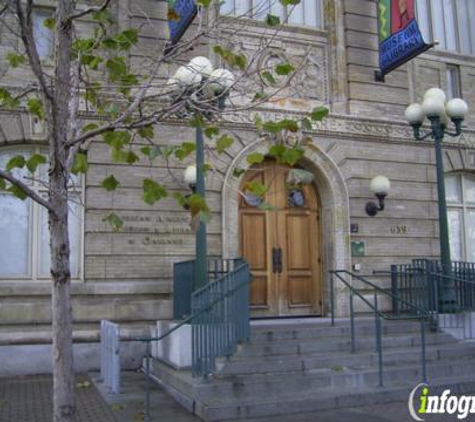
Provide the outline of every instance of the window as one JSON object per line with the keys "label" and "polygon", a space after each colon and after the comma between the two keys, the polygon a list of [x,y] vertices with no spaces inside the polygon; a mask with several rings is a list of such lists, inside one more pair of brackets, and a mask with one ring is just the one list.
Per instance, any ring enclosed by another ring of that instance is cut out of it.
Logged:
{"label": "window", "polygon": [[439,44],[435,47],[444,50],[458,51],[465,54],[475,54],[475,32],[473,29],[473,23],[475,20],[475,1],[471,0],[417,0],[417,8],[418,22],[422,33],[426,42],[438,40]]}
{"label": "window", "polygon": [[454,65],[447,65],[446,69],[447,87],[447,98],[449,99],[458,98],[462,97],[461,93],[460,76],[459,67]]}
{"label": "window", "polygon": [[[0,191],[0,278],[39,279],[50,279],[50,265],[49,236],[47,212],[44,208],[31,199],[23,201],[4,191]],[[71,191],[72,200],[69,205],[69,225],[71,258],[71,278],[80,278],[81,259],[82,207],[80,203],[81,193],[76,186]],[[37,171],[34,178],[27,178],[27,170],[14,169],[14,175],[20,178],[39,194],[43,196],[48,195],[44,183],[46,176],[46,166],[42,164]],[[43,151],[28,149],[20,150],[16,149],[0,153],[0,168],[4,168],[5,164],[15,155],[22,155],[26,157],[34,153],[44,153]]]}
{"label": "window", "polygon": [[33,12],[33,33],[34,35],[36,48],[38,52],[39,58],[42,60],[48,59],[51,55],[53,50],[53,35],[52,31],[45,26],[45,21],[53,16],[49,13],[40,11]]}
{"label": "window", "polygon": [[240,16],[246,16],[262,20],[266,18],[269,13],[280,17],[281,22],[285,22],[291,25],[304,25],[319,28],[323,28],[323,21],[322,0],[304,0],[299,4],[295,6],[284,6],[277,0],[225,0],[221,6],[221,14],[232,14]]}
{"label": "window", "polygon": [[475,176],[463,174],[454,174],[445,176],[445,181],[447,205],[447,211],[449,228],[451,255],[451,260],[475,262]]}

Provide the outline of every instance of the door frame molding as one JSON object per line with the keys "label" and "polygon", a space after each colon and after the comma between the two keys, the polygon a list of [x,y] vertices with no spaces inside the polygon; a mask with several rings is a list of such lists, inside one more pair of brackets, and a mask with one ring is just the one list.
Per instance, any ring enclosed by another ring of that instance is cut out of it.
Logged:
{"label": "door frame molding", "polygon": [[[350,218],[348,189],[344,178],[336,163],[329,154],[312,142],[304,148],[305,152],[304,159],[298,164],[313,173],[315,177],[315,182],[321,201],[321,217],[320,226],[322,231],[321,235],[324,307],[325,314],[329,316],[329,278],[328,271],[334,269],[351,269],[350,241]],[[223,257],[230,258],[237,257],[239,252],[239,238],[238,234],[239,206],[238,193],[244,174],[239,177],[233,177],[234,170],[239,169],[248,170],[251,166],[245,158],[250,154],[256,152],[266,154],[271,144],[267,139],[256,139],[240,151],[234,158],[226,172],[222,195],[222,246]],[[344,286],[336,281],[334,291],[336,316],[347,316],[349,312],[348,299]],[[340,154],[341,150],[334,152]]]}

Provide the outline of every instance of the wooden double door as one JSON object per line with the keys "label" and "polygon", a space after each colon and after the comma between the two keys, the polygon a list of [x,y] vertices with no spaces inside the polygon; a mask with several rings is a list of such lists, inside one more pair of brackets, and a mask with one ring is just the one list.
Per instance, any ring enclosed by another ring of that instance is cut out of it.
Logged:
{"label": "wooden double door", "polygon": [[259,206],[259,202],[255,197],[247,196],[240,199],[239,216],[240,254],[249,262],[253,277],[250,296],[251,317],[322,315],[322,283],[320,245],[319,211],[320,207],[318,194],[313,184],[297,187],[289,187],[287,180],[290,168],[271,160],[266,161],[249,169],[244,178],[241,188],[242,193],[254,182],[259,182],[268,188],[264,198],[265,206]]}

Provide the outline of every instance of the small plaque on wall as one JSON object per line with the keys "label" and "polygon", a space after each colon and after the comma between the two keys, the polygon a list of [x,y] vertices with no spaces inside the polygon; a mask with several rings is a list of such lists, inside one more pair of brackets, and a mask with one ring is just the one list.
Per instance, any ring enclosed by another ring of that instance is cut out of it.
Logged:
{"label": "small plaque on wall", "polygon": [[359,233],[359,225],[355,223],[351,223],[353,224],[350,224],[350,232],[353,233]]}
{"label": "small plaque on wall", "polygon": [[352,241],[351,244],[351,253],[352,257],[364,257],[365,255],[365,243],[362,241]]}

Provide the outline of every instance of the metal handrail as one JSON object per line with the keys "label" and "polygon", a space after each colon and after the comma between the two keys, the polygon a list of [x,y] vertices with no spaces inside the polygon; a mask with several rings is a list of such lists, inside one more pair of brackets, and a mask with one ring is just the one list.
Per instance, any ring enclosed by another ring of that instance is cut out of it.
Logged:
{"label": "metal handrail", "polygon": [[[192,300],[220,283],[224,280],[242,271],[246,271],[248,275],[243,277],[243,281],[236,284],[222,294],[200,306],[198,310],[193,309],[191,314],[179,323],[159,336],[153,337],[146,337],[136,338],[132,340],[146,343],[146,360],[145,364],[146,392],[146,396],[144,414],[144,420],[150,421],[150,371],[151,345],[153,341],[161,341],[186,324],[191,323],[193,331],[193,322],[200,322],[200,318],[217,305],[224,302],[228,298],[243,288],[244,286],[249,285],[250,279],[249,265],[243,260],[239,260],[239,265],[232,270],[224,274],[192,293]],[[248,310],[249,306],[248,301],[249,291],[245,288],[241,298],[242,306]],[[248,323],[247,332],[241,328],[241,335],[245,336],[244,338],[232,337],[232,341],[249,340],[249,318],[247,318]],[[205,370],[208,371],[214,364],[214,360],[217,356],[215,353],[212,357],[212,365],[205,365]],[[196,348],[195,341],[198,340],[194,332],[192,338],[192,347],[194,351]],[[193,375],[197,374],[196,366],[194,362],[193,367]],[[206,346],[205,353],[212,352]],[[201,374],[206,377],[209,373],[205,372]],[[204,360],[208,361],[209,359],[206,355]],[[194,352],[193,359],[198,355]],[[233,348],[228,346],[227,351]]]}
{"label": "metal handrail", "polygon": [[[382,349],[381,326],[381,318],[388,320],[419,320],[421,324],[421,353],[422,375],[422,383],[427,381],[426,371],[425,322],[433,316],[429,312],[410,303],[385,290],[363,278],[363,277],[346,270],[334,270],[330,272],[331,310],[331,324],[335,325],[334,286],[334,282],[333,278],[334,274],[349,290],[350,300],[350,325],[351,347],[351,353],[355,353],[356,349],[355,340],[354,315],[354,305],[353,300],[355,295],[361,299],[369,308],[373,310],[375,319],[376,341],[376,349],[378,353],[379,386],[383,388],[383,360]],[[418,312],[417,316],[403,317],[391,317],[379,309],[378,302],[378,292],[389,296],[394,300],[399,300],[416,309]],[[347,281],[343,278],[341,274],[346,274],[374,288],[374,304],[369,301],[356,289]]]}

